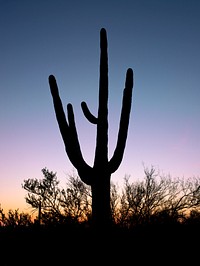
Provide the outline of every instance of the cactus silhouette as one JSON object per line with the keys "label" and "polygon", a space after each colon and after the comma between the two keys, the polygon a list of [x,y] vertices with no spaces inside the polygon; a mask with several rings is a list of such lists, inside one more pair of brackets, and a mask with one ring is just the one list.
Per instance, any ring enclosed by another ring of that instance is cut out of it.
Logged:
{"label": "cactus silhouette", "polygon": [[56,117],[68,157],[71,162],[78,172],[79,176],[83,182],[91,186],[92,198],[92,218],[94,226],[100,228],[104,228],[111,225],[110,191],[110,186],[111,174],[117,170],[122,160],[125,148],[128,130],[132,100],[133,80],[133,72],[131,68],[128,68],[126,75],[125,88],[124,88],[120,122],[118,136],[115,150],[110,160],[108,158],[108,64],[107,41],[107,35],[106,31],[103,27],[100,31],[100,67],[99,90],[99,100],[98,115],[94,116],[90,111],[85,101],[81,103],[82,110],[85,116],[89,121],[97,126],[96,145],[94,163],[92,167],[86,163],[83,157],[79,143],[72,104],[67,104],[67,109],[68,121],[67,121],[60,97],[56,80],[53,75],[49,75],[49,83],[53,101]]}

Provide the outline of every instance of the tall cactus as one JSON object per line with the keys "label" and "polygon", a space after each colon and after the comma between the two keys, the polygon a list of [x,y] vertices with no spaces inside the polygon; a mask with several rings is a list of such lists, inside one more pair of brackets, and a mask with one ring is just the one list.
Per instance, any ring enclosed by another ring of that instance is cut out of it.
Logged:
{"label": "tall cactus", "polygon": [[99,91],[99,100],[98,115],[94,116],[90,111],[85,101],[81,103],[82,110],[87,120],[97,126],[96,147],[93,168],[87,164],[83,158],[79,143],[74,116],[73,108],[71,104],[67,105],[68,122],[66,119],[59,93],[55,77],[52,75],[49,76],[49,82],[56,116],[59,127],[64,143],[67,154],[72,164],[77,170],[80,177],[83,182],[91,186],[92,196],[92,217],[95,226],[105,228],[105,226],[109,226],[111,222],[110,195],[110,184],[111,174],[117,170],[122,160],[125,148],[128,130],[132,99],[133,81],[133,72],[131,68],[128,69],[126,74],[125,89],[124,87],[122,106],[119,129],[117,142],[115,150],[110,160],[108,158],[108,65],[107,42],[107,35],[106,31],[103,27],[100,31],[100,68]]}

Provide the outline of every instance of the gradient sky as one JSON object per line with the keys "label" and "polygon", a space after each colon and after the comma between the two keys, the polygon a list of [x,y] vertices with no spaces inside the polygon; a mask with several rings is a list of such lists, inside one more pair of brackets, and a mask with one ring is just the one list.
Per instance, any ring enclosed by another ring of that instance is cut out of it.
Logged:
{"label": "gradient sky", "polygon": [[75,171],[66,154],[55,116],[47,77],[51,74],[56,76],[64,107],[69,102],[73,104],[76,123],[83,155],[87,162],[92,165],[94,156],[96,128],[85,119],[80,106],[81,101],[86,101],[91,111],[96,115],[98,106],[99,58],[100,53],[99,42],[99,32],[102,27],[106,28],[108,40],[109,72],[109,156],[111,156],[116,144],[126,70],[130,67],[134,70],[134,89],[130,122],[127,143],[122,163],[119,168],[112,176],[112,181],[122,186],[125,175],[130,175],[130,180],[134,181],[144,177],[144,167],[154,167],[166,175],[170,174],[173,177],[186,177],[200,176],[200,125],[199,121],[200,107],[200,84],[199,80],[200,66],[200,1],[196,0],[141,0],[91,1],[39,0],[31,1],[0,0],[0,94],[0,204],[3,209],[13,209],[28,210],[24,197],[26,193],[21,186],[24,180],[30,178],[42,178],[42,168],[46,167],[51,171],[56,172],[61,186],[65,186],[68,175]]}

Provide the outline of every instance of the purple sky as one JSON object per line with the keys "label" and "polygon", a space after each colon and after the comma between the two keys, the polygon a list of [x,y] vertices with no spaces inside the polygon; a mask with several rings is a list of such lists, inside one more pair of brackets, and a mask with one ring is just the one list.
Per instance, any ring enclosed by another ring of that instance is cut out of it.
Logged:
{"label": "purple sky", "polygon": [[162,173],[174,177],[186,177],[200,176],[200,126],[199,122],[200,106],[200,87],[199,82],[200,60],[200,2],[192,0],[126,1],[89,1],[44,0],[40,1],[7,0],[0,2],[0,30],[1,34],[0,51],[0,93],[0,167],[1,171],[0,182],[0,204],[3,209],[13,209],[28,210],[24,197],[26,192],[21,187],[24,179],[33,178],[42,178],[42,168],[46,167],[51,171],[56,172],[61,186],[65,186],[68,175],[76,171],[67,157],[55,117],[48,81],[48,75],[55,74],[64,106],[69,102],[73,104],[81,148],[87,162],[92,165],[94,156],[96,128],[85,119],[80,106],[81,101],[86,101],[91,111],[96,115],[98,98],[99,60],[99,32],[102,27],[106,27],[108,38],[109,68],[109,155],[111,156],[115,147],[126,71],[130,66],[134,70],[134,86],[131,116],[127,143],[122,163],[117,171],[112,176],[112,181],[122,185],[125,175],[130,175],[130,180],[144,179],[144,165],[149,168],[153,166]]}

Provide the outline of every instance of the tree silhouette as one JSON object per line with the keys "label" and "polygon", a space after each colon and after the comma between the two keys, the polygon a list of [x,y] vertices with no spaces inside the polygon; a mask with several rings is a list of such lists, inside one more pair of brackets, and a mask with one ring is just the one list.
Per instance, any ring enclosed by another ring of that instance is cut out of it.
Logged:
{"label": "tree silhouette", "polygon": [[125,148],[128,130],[131,107],[132,100],[133,80],[133,72],[131,68],[127,69],[125,85],[123,96],[121,115],[117,142],[115,150],[110,160],[108,158],[108,64],[107,41],[107,35],[106,31],[103,27],[100,31],[100,68],[99,91],[99,100],[98,115],[94,116],[90,111],[85,101],[81,103],[82,110],[87,120],[97,126],[96,147],[93,168],[87,164],[84,159],[81,151],[76,128],[74,114],[72,105],[68,103],[67,107],[68,121],[67,121],[60,97],[56,80],[53,75],[49,75],[49,82],[56,116],[59,127],[64,143],[67,154],[72,164],[77,170],[80,177],[83,182],[91,186],[92,196],[92,217],[94,226],[98,228],[104,228],[111,225],[110,187],[111,174],[117,170],[122,160]]}

